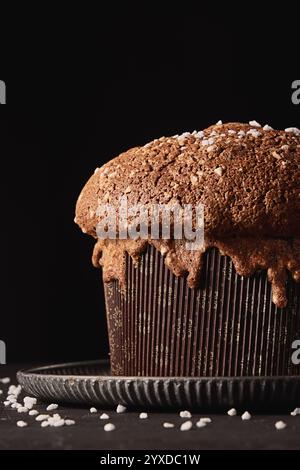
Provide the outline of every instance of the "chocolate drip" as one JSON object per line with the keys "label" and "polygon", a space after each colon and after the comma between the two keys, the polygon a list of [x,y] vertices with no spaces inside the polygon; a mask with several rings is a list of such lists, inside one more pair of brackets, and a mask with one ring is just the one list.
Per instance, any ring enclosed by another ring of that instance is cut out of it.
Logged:
{"label": "chocolate drip", "polygon": [[126,277],[125,255],[127,251],[137,267],[141,254],[149,243],[155,246],[165,258],[165,263],[172,272],[177,276],[187,275],[188,284],[190,288],[197,288],[200,276],[204,252],[211,247],[217,248],[222,255],[230,256],[238,274],[242,276],[249,276],[259,269],[267,270],[268,278],[272,285],[272,298],[274,303],[281,308],[285,307],[287,303],[286,288],[287,272],[290,271],[295,281],[300,283],[300,239],[289,240],[264,238],[220,239],[205,239],[205,244],[201,249],[192,251],[185,248],[185,240],[98,240],[95,246],[92,259],[95,267],[103,266],[103,278],[106,283],[118,278],[121,286],[125,287]]}

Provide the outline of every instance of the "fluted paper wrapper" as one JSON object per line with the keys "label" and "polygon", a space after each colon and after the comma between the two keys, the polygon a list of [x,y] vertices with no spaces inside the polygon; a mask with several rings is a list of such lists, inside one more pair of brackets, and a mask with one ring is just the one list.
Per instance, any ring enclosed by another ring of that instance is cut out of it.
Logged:
{"label": "fluted paper wrapper", "polygon": [[237,275],[230,257],[221,255],[217,249],[208,250],[205,255],[200,284],[198,290],[189,288],[185,277],[177,277],[165,266],[163,257],[152,245],[142,255],[139,267],[134,267],[131,258],[127,255],[127,277],[125,290],[121,291],[118,280],[105,284],[105,292],[112,373],[116,375],[149,376],[258,376],[300,375],[300,365],[294,365],[291,359],[293,352],[292,345],[293,341],[300,338],[300,285],[289,279],[287,287],[288,295],[288,306],[283,309],[277,308],[272,301],[271,290],[265,271],[259,272],[249,278]]}

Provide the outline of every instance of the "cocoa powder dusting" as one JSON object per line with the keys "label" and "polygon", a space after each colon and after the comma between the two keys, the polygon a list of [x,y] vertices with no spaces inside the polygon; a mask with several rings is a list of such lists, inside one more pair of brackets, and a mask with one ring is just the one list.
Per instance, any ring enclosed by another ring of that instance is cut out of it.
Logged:
{"label": "cocoa powder dusting", "polygon": [[287,305],[286,286],[287,272],[290,271],[295,281],[300,282],[300,239],[292,240],[268,239],[264,238],[226,239],[218,240],[210,238],[205,241],[205,245],[202,249],[193,251],[185,249],[185,240],[99,240],[95,246],[93,256],[93,264],[97,267],[102,266],[104,282],[109,282],[115,279],[119,280],[120,284],[124,289],[126,281],[126,252],[130,255],[137,267],[142,252],[146,249],[147,243],[151,244],[165,256],[165,263],[175,276],[187,275],[188,284],[190,288],[197,288],[200,277],[203,257],[206,250],[212,247],[217,248],[222,255],[230,256],[238,274],[242,276],[249,276],[259,269],[267,270],[268,278],[272,285],[272,300],[280,309]]}

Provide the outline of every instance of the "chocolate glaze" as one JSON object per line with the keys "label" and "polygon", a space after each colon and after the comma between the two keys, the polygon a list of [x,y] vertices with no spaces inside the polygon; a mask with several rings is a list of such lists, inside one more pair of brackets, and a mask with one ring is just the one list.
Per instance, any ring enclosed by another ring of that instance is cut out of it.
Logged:
{"label": "chocolate glaze", "polygon": [[184,241],[166,240],[152,240],[144,241],[122,240],[98,241],[94,250],[93,261],[96,266],[103,265],[104,281],[118,279],[123,286],[125,282],[125,253],[128,252],[136,264],[147,243],[154,245],[165,257],[165,263],[176,276],[187,275],[188,285],[192,288],[197,287],[204,252],[210,247],[217,247],[222,254],[230,256],[239,275],[248,276],[260,269],[266,270],[273,289],[273,301],[279,307],[285,306],[287,301],[285,291],[287,271],[291,272],[296,282],[300,281],[300,135],[299,129],[274,130],[268,126],[261,128],[257,122],[246,124],[237,123],[217,124],[201,131],[157,139],[141,147],[135,147],[121,154],[98,169],[85,185],[77,201],[75,220],[84,232],[96,238],[96,228],[102,217],[98,212],[99,204],[108,203],[116,209],[116,219],[120,224],[118,209],[120,196],[127,196],[129,205],[141,204],[150,211],[154,204],[190,204],[194,206],[200,203],[204,206],[205,234],[205,243],[202,249],[195,251],[186,250]]}
{"label": "chocolate glaze", "polygon": [[155,246],[165,258],[165,263],[172,272],[177,276],[187,275],[188,284],[190,288],[197,288],[200,276],[204,252],[211,247],[217,248],[222,255],[230,256],[238,274],[242,276],[249,276],[259,269],[267,270],[268,278],[272,285],[272,298],[274,303],[281,308],[286,306],[287,302],[286,289],[287,271],[291,272],[295,281],[300,283],[300,239],[292,239],[288,240],[263,238],[215,239],[205,239],[205,244],[202,249],[193,251],[186,249],[184,240],[98,240],[94,248],[92,261],[95,267],[103,266],[103,282],[109,282],[115,279],[119,280],[121,286],[124,287],[126,282],[126,251],[130,256],[137,267],[141,253],[146,249],[148,243]]}

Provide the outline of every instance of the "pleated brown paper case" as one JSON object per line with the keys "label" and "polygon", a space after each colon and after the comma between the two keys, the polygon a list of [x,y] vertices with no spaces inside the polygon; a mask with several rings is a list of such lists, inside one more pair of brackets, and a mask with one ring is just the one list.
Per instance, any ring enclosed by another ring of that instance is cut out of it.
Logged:
{"label": "pleated brown paper case", "polygon": [[127,255],[127,282],[125,290],[121,292],[119,281],[115,281],[105,284],[105,293],[110,349],[111,366],[113,375],[148,376],[256,376],[300,375],[300,366],[291,362],[293,340],[300,338],[300,285],[289,279],[287,288],[288,294],[288,306],[283,309],[277,308],[271,300],[271,286],[264,271],[247,278],[237,274],[229,257],[221,255],[217,249],[210,249],[205,256],[199,289],[189,289],[185,277],[177,277],[165,266],[163,257],[153,246],[149,246],[142,256],[138,268],[134,267],[131,258]]}

